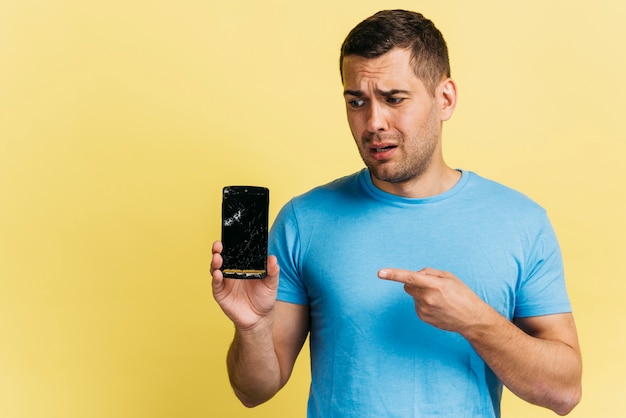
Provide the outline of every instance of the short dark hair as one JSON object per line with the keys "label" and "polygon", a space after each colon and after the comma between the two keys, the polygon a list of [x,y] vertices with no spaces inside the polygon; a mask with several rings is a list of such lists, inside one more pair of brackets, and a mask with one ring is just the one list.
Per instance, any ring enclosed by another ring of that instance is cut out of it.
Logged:
{"label": "short dark hair", "polygon": [[436,87],[444,77],[450,77],[450,68],[447,45],[441,33],[432,22],[419,13],[405,10],[383,10],[364,20],[351,30],[342,44],[340,56],[340,71],[343,82],[343,61],[346,56],[355,55],[367,58],[376,58],[388,52],[394,48],[410,49],[415,74],[429,89],[433,94]]}

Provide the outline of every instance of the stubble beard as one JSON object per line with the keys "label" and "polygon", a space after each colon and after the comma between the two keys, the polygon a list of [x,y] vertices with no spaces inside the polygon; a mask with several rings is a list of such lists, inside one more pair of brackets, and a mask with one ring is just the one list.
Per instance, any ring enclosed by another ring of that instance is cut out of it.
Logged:
{"label": "stubble beard", "polygon": [[436,148],[437,142],[431,139],[416,149],[408,150],[402,148],[398,150],[406,154],[411,155],[410,159],[405,157],[403,160],[396,162],[384,162],[370,161],[364,157],[363,159],[371,174],[378,180],[390,183],[397,184],[417,180],[423,176],[428,170],[431,165]]}
{"label": "stubble beard", "polygon": [[[368,158],[369,148],[372,142],[382,139],[375,135],[369,138],[364,138],[363,143],[363,149],[360,148],[361,157],[371,174],[378,180],[395,184],[403,183],[420,179],[429,169],[438,146],[440,133],[436,128],[436,121],[432,112],[429,116],[429,122],[423,131],[407,142],[402,134],[391,136],[384,136],[384,139],[390,139],[399,146],[395,151],[404,153],[403,158],[398,161],[373,161]],[[409,144],[411,148],[405,148]]]}

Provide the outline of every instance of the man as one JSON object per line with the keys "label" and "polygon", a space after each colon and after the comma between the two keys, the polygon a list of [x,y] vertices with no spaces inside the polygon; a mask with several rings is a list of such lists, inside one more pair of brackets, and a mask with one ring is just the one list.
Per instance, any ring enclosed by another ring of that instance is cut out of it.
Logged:
{"label": "man", "polygon": [[308,406],[309,417],[499,417],[502,383],[524,400],[567,414],[579,401],[581,394],[581,359],[575,326],[564,282],[560,249],[544,210],[519,193],[470,172],[447,167],[442,154],[442,124],[452,116],[458,92],[450,74],[446,44],[438,29],[420,14],[397,10],[380,12],[360,23],[350,32],[341,49],[340,65],[349,126],[367,169],[315,189],[290,201],[280,212],[271,230],[267,279],[254,281],[224,280],[221,274],[221,242],[214,243],[212,267],[214,297],[237,329],[228,356],[228,368],[234,392],[247,407],[269,400],[288,380],[299,351],[310,332],[312,380]]}

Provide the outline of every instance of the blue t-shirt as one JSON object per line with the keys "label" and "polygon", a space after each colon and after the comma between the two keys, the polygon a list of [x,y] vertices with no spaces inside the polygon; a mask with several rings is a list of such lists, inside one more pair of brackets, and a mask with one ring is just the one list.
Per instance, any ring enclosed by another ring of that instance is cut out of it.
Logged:
{"label": "blue t-shirt", "polygon": [[281,269],[278,299],[290,303],[309,305],[311,318],[310,341],[312,378],[308,407],[308,417],[362,418],[367,417],[499,417],[502,384],[465,339],[457,333],[440,330],[420,320],[415,312],[412,298],[404,292],[402,284],[379,279],[376,272],[384,267],[418,270],[428,267],[451,272],[464,282],[481,298],[508,319],[571,312],[565,285],[560,249],[544,209],[520,193],[464,170],[458,183],[446,193],[427,198],[405,198],[383,192],[373,185],[367,169],[297,196],[284,206],[273,225],[270,235],[270,253],[277,256]]}

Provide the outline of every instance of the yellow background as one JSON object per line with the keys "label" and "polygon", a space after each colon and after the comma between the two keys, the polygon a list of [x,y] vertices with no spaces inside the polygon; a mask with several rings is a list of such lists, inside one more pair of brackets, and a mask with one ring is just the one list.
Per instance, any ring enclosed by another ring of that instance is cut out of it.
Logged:
{"label": "yellow background", "polygon": [[[626,303],[626,221],[626,132],[623,113],[626,108],[625,2],[620,0],[578,1],[318,1],[0,0],[0,418],[149,417],[304,417],[309,375],[306,349],[288,386],[269,403],[251,411],[239,405],[229,389],[224,359],[233,329],[211,297],[209,274],[210,242],[219,238],[221,189],[223,185],[249,183],[271,188],[271,218],[291,196],[362,167],[345,121],[337,63],[339,45],[350,28],[380,8],[413,8],[434,20],[448,41],[453,74],[461,91],[456,114],[445,126],[444,143],[448,162],[517,188],[547,208],[562,244],[568,283],[584,353],[584,398],[571,417],[618,417],[626,415]],[[552,417],[551,412],[523,403],[506,392],[503,408],[505,417]]]}

